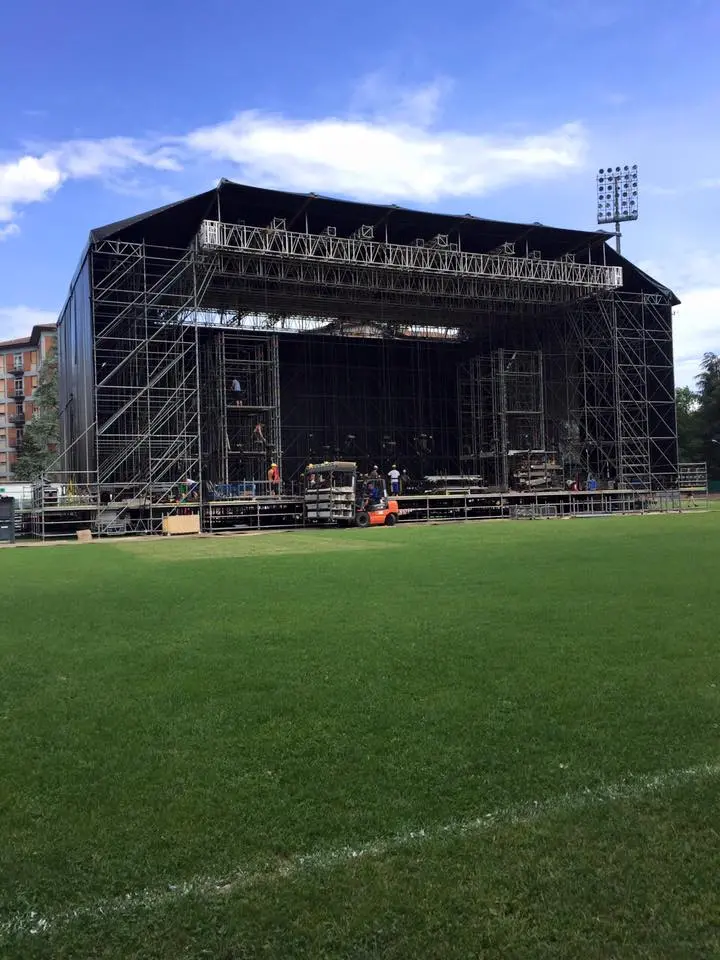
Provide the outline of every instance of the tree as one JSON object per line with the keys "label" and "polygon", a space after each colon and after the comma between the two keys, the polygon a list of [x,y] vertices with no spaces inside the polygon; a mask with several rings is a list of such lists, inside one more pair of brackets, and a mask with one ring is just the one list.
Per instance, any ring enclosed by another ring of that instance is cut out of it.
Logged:
{"label": "tree", "polygon": [[720,479],[720,442],[720,406],[720,357],[710,352],[704,354],[701,364],[701,371],[696,380],[698,386],[697,397],[697,409],[694,415],[697,422],[697,435],[699,439],[698,460],[707,461],[710,478]]}
{"label": "tree", "polygon": [[24,431],[22,448],[14,471],[16,480],[27,481],[39,479],[57,456],[56,452],[60,437],[58,389],[58,367],[56,350],[52,346],[46,356],[39,373],[38,386],[33,395],[34,413]]}
{"label": "tree", "polygon": [[680,462],[699,462],[703,459],[702,446],[701,427],[698,414],[698,396],[688,387],[682,387],[675,390],[679,458]]}
{"label": "tree", "polygon": [[707,463],[710,480],[720,479],[720,358],[714,353],[706,353],[700,362],[700,372],[695,379],[697,386],[697,392],[687,387],[679,387],[675,392],[675,405],[677,412],[678,446],[681,463]]}
{"label": "tree", "polygon": [[710,479],[720,479],[720,357],[713,353],[705,353],[700,365],[702,372],[696,377],[697,391],[684,387],[676,389],[676,404],[679,456],[680,462],[707,462]]}

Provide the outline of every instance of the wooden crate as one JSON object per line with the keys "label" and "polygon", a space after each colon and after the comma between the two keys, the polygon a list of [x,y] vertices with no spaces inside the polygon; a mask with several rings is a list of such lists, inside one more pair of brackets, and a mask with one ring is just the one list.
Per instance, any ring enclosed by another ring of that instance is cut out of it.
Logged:
{"label": "wooden crate", "polygon": [[200,534],[200,519],[199,514],[191,514],[189,515],[173,515],[164,517],[162,523],[162,532],[166,535],[189,534]]}

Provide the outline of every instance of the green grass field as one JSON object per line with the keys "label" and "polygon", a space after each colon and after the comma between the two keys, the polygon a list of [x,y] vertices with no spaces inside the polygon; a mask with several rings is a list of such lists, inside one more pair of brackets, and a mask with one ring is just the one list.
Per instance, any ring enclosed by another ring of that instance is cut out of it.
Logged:
{"label": "green grass field", "polygon": [[720,596],[720,512],[681,516],[430,526],[173,541],[129,541],[0,551],[0,956],[4,958],[398,958],[703,958],[720,956]]}

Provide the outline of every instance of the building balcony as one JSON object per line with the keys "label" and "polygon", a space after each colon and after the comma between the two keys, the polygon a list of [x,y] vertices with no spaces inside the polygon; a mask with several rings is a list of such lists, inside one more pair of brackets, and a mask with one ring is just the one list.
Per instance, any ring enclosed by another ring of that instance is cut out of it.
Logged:
{"label": "building balcony", "polygon": [[7,372],[10,374],[24,374],[24,366],[22,363],[18,365],[13,361],[8,361],[7,368]]}
{"label": "building balcony", "polygon": [[15,425],[25,425],[25,413],[14,413],[8,416],[9,422]]}

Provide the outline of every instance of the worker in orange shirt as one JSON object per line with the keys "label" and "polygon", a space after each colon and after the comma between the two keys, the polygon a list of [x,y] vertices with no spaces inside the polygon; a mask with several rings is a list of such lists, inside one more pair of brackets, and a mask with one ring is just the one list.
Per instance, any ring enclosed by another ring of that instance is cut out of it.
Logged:
{"label": "worker in orange shirt", "polygon": [[276,463],[271,463],[267,476],[268,476],[269,487],[272,495],[277,496],[280,494],[280,474],[278,466]]}

